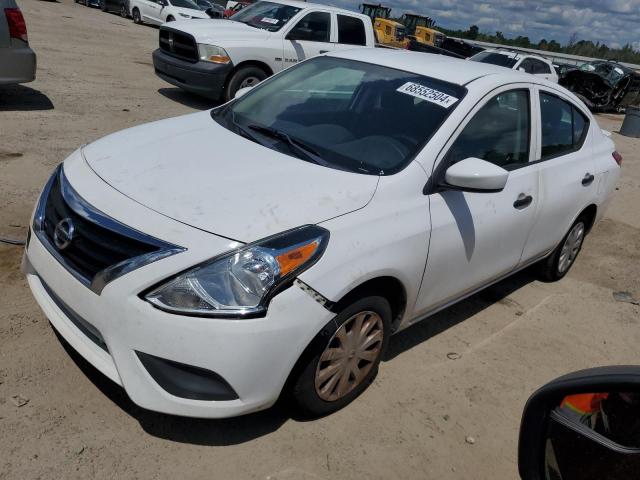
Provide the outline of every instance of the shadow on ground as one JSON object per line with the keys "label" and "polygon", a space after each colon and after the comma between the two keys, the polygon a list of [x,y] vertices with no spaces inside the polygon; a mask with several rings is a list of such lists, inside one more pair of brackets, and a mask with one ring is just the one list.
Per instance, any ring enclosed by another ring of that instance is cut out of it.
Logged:
{"label": "shadow on ground", "polygon": [[[106,396],[125,412],[137,420],[145,432],[151,435],[176,442],[212,446],[223,446],[243,443],[274,432],[289,420],[302,421],[310,420],[292,415],[292,406],[283,398],[273,407],[267,410],[235,418],[217,420],[188,418],[168,415],[149,411],[134,404],[123,389],[104,376],[75,351],[54,329],[56,335],[71,358],[96,387]],[[440,312],[429,319],[405,330],[392,338],[384,361],[390,361],[402,353],[471,317],[495,303],[505,301],[507,295],[536,279],[528,270],[517,274],[463,301]]]}
{"label": "shadow on ground", "polygon": [[510,303],[507,298],[510,294],[535,280],[535,276],[531,269],[526,269],[503,280],[477,293],[466,299],[451,306],[391,337],[388,349],[383,361],[390,361],[402,353],[416,346],[425,342],[446,330],[466,320],[492,305],[496,303]]}
{"label": "shadow on ground", "polygon": [[5,111],[25,111],[48,110],[54,109],[54,105],[46,95],[39,91],[23,85],[10,85],[0,86],[0,112]]}
{"label": "shadow on ground", "polygon": [[193,109],[201,110],[205,110],[213,108],[221,104],[220,101],[213,100],[204,98],[177,88],[162,88],[157,91],[165,97],[171,100]]}

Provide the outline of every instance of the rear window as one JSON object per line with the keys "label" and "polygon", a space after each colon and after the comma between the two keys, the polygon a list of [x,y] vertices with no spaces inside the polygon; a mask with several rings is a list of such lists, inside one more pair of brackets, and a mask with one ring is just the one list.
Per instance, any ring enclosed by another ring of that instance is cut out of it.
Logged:
{"label": "rear window", "polygon": [[510,57],[499,53],[491,52],[481,52],[469,58],[469,60],[478,62],[482,63],[486,63],[496,65],[508,68],[512,68],[516,63],[516,59]]}
{"label": "rear window", "polygon": [[343,15],[338,15],[338,42],[344,44],[359,45],[366,46],[366,39],[365,28],[362,20],[354,17]]}

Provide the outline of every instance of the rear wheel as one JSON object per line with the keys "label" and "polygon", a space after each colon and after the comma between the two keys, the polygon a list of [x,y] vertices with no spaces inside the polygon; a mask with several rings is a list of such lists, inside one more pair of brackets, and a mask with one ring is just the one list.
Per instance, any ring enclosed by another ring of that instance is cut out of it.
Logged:
{"label": "rear wheel", "polygon": [[175,18],[173,16],[169,15],[166,20],[166,22],[171,22],[175,21]]}
{"label": "rear wheel", "polygon": [[132,14],[133,22],[137,24],[141,24],[142,22],[139,9],[136,7],[134,7],[132,11]]}
{"label": "rear wheel", "polygon": [[106,12],[107,10],[106,1],[104,0],[99,0],[99,4],[100,8],[103,12]]}
{"label": "rear wheel", "polygon": [[329,414],[342,408],[359,396],[371,383],[376,375],[380,361],[387,347],[390,335],[391,309],[388,301],[384,297],[372,296],[357,301],[346,308],[319,333],[300,359],[294,372],[291,394],[295,404],[304,415],[313,417]]}
{"label": "rear wheel", "polygon": [[539,272],[542,279],[548,281],[555,281],[559,280],[565,276],[575,261],[581,249],[587,230],[589,223],[589,218],[582,214],[573,224],[561,242],[551,254],[539,264]]}
{"label": "rear wheel", "polygon": [[224,100],[228,101],[234,98],[236,93],[239,89],[256,85],[268,76],[266,72],[260,68],[255,66],[245,66],[247,67],[242,67],[233,73],[225,89],[224,96]]}
{"label": "rear wheel", "polygon": [[127,8],[125,3],[122,3],[120,7],[120,16],[123,18],[127,18],[128,16]]}

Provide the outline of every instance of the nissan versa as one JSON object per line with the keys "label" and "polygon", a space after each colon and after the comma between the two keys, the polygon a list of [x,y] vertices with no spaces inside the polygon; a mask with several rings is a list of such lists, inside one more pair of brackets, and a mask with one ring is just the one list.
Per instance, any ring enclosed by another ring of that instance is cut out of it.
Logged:
{"label": "nissan versa", "polygon": [[106,137],[75,151],[52,175],[36,206],[23,264],[33,294],[57,331],[89,362],[124,389],[135,403],[151,410],[195,417],[230,417],[270,407],[284,392],[307,415],[323,415],[347,405],[371,383],[392,334],[534,262],[544,280],[558,280],[568,272],[594,222],[601,217],[620,172],[621,158],[583,103],[562,87],[526,73],[437,55],[380,49],[359,49],[316,57],[275,75],[222,107],[132,128]]}

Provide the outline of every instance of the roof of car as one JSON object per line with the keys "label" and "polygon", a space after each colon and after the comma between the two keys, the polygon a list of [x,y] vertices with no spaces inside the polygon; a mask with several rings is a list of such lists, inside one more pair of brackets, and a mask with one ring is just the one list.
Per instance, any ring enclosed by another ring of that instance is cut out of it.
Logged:
{"label": "roof of car", "polygon": [[328,56],[351,59],[402,70],[457,84],[464,85],[479,78],[489,75],[500,75],[516,81],[530,82],[533,78],[528,74],[498,66],[479,62],[472,62],[443,55],[392,49],[378,48],[360,48],[331,52]]}
{"label": "roof of car", "polygon": [[300,8],[313,8],[326,9],[328,8],[334,11],[350,15],[359,16],[363,16],[363,14],[349,10],[344,9],[330,5],[314,3],[312,3],[300,0],[266,0],[268,1],[272,1],[275,3],[279,3],[294,6]]}

